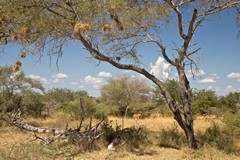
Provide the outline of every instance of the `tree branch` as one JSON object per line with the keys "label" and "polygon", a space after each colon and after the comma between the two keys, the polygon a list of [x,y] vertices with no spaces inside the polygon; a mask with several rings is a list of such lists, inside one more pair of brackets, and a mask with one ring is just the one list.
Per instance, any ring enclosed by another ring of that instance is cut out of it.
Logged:
{"label": "tree branch", "polygon": [[186,0],[188,1],[181,0],[181,1],[178,5],[177,7],[179,8],[194,1],[195,0]]}
{"label": "tree branch", "polygon": [[160,43],[158,43],[160,42],[152,38],[150,34],[146,33],[147,37],[151,40],[149,41],[155,43],[158,45],[162,52],[163,57],[165,58],[167,62],[174,66],[176,66],[176,63],[170,59],[166,53],[166,48]]}
{"label": "tree branch", "polygon": [[171,110],[175,113],[179,112],[179,110],[178,106],[176,102],[172,97],[166,88],[163,84],[163,82],[161,81],[156,77],[152,74],[151,74],[143,68],[138,67],[134,65],[124,64],[117,63],[117,62],[99,52],[98,50],[94,49],[90,43],[84,39],[84,37],[80,34],[79,33],[78,37],[81,42],[89,52],[94,58],[100,61],[105,61],[116,67],[116,68],[128,70],[132,70],[139,73],[143,75],[159,86],[160,90],[161,88],[162,93],[166,100]]}
{"label": "tree branch", "polygon": [[178,20],[178,27],[180,35],[184,40],[186,37],[186,36],[183,30],[182,19],[182,14],[179,10],[177,6],[176,7],[173,1],[173,0],[167,0],[167,2],[170,6],[175,12],[177,14]]}
{"label": "tree branch", "polygon": [[194,24],[197,18],[198,13],[197,9],[194,9],[191,21],[190,22],[188,29],[188,33],[186,38],[184,42],[184,52],[186,52],[186,51],[189,46],[189,44],[192,38],[192,36],[194,32]]}
{"label": "tree branch", "polygon": [[194,32],[196,30],[205,19],[208,16],[218,13],[223,10],[229,8],[233,8],[240,4],[240,1],[238,0],[234,2],[231,2],[234,0],[229,0],[231,1],[227,1],[227,2],[222,4],[222,5],[213,6],[209,9],[203,12],[202,14],[198,15],[198,18],[200,18],[200,20],[198,20],[193,28]]}

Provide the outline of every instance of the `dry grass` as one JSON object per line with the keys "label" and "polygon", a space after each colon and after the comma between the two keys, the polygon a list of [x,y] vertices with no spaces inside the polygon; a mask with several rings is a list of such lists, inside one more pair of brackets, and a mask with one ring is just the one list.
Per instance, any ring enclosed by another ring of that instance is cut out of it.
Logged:
{"label": "dry grass", "polygon": [[[174,160],[189,159],[199,159],[206,160],[204,159],[221,160],[235,160],[239,159],[239,156],[226,154],[216,149],[208,147],[201,148],[200,150],[194,151],[186,147],[181,148],[180,150],[171,148],[166,148],[160,147],[154,143],[145,147],[145,149],[141,151],[137,150],[136,152],[130,152],[123,149],[115,151],[109,151],[105,148],[96,151],[88,152],[83,152],[79,153],[78,148],[70,146],[61,148],[54,146],[43,146],[38,143],[35,139],[33,133],[30,133],[11,126],[6,126],[1,128],[0,129],[0,160],[9,159],[42,159],[47,160],[53,159],[64,160],[70,157],[75,160],[142,160],[140,159],[149,160],[162,160],[169,159]],[[151,118],[141,119],[137,120],[129,118],[125,119],[124,123],[124,127],[136,126],[144,126],[151,131],[158,132],[165,128],[171,127],[176,122],[170,117],[160,117],[156,118]],[[34,119],[30,118],[26,120],[29,122],[35,122],[42,126],[46,126],[58,128],[64,128],[67,124],[72,127],[76,127],[79,122],[73,120],[69,117],[61,113],[57,113],[52,117],[44,119]],[[212,125],[212,121],[221,124],[221,121],[217,119],[212,120],[206,119],[195,120],[195,131],[204,131]],[[121,118],[111,117],[108,119],[114,124],[116,123],[121,124],[122,120]],[[154,137],[152,137],[152,138],[154,142]],[[75,153],[79,154],[74,155]]]}
{"label": "dry grass", "polygon": [[[169,127],[172,127],[177,122],[171,117],[158,117],[156,118],[137,119],[127,118],[124,121],[124,127],[139,126],[144,126],[151,131],[160,131]],[[218,119],[212,119],[214,120],[208,119],[202,119],[198,120],[198,119],[194,121],[194,127],[195,131],[201,131],[203,132],[212,125],[213,122],[219,124],[221,124],[221,121]],[[122,118],[110,117],[109,119],[115,123],[117,122],[119,126],[122,122]],[[180,127],[179,130],[181,131]]]}

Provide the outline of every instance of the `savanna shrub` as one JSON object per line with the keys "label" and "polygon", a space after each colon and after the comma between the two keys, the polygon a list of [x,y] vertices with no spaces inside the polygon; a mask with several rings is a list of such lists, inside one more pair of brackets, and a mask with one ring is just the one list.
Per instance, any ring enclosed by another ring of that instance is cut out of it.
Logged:
{"label": "savanna shrub", "polygon": [[165,129],[164,129],[160,132],[159,143],[160,146],[163,147],[178,148],[178,149],[184,144],[186,144],[186,139],[184,135],[185,134],[183,134],[179,132],[176,124],[174,124],[173,127],[172,127]]}
{"label": "savanna shrub", "polygon": [[205,133],[198,133],[198,141],[200,146],[202,146],[209,145],[209,146],[218,148],[218,149],[223,151],[227,153],[232,153],[236,151],[237,149],[236,144],[234,142],[233,138],[221,131],[220,127],[216,124],[214,124],[209,128],[207,129]]}
{"label": "savanna shrub", "polygon": [[148,136],[148,131],[144,128],[133,128],[135,127],[121,129],[121,126],[117,126],[115,129],[110,123],[106,122],[102,125],[102,127],[101,129],[105,132],[104,137],[107,142],[110,143],[114,140],[117,139],[117,144],[123,144],[128,147],[125,147],[131,151],[133,149],[139,148],[149,143]]}
{"label": "savanna shrub", "polygon": [[240,135],[240,113],[236,113],[234,114],[230,114],[225,116],[223,120],[225,123],[224,131],[228,134],[232,136],[233,137],[238,137],[239,139]]}

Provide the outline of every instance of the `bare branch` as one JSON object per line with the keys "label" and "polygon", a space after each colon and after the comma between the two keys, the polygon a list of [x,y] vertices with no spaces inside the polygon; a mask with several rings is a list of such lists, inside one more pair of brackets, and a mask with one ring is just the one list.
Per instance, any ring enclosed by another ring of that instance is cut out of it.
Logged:
{"label": "bare branch", "polygon": [[181,0],[181,2],[179,3],[177,7],[179,8],[190,3],[194,1],[195,0],[185,0],[187,1]]}
{"label": "bare branch", "polygon": [[201,14],[198,15],[198,18],[200,18],[200,20],[198,20],[193,28],[194,32],[206,18],[208,16],[221,12],[221,11],[226,9],[229,8],[233,8],[240,4],[240,1],[236,0],[237,1],[233,0],[229,0],[231,1],[228,1],[222,4],[215,6],[213,6],[209,9],[205,11]]}
{"label": "bare branch", "polygon": [[180,35],[184,40],[186,37],[186,36],[183,30],[182,19],[182,14],[178,8],[177,5],[176,7],[173,1],[173,0],[167,0],[167,2],[170,6],[175,12],[177,14],[178,20],[178,27]]}
{"label": "bare branch", "polygon": [[191,21],[190,22],[188,29],[188,33],[186,38],[184,42],[184,52],[186,52],[186,51],[189,46],[190,41],[192,38],[192,36],[194,32],[194,25],[195,21],[197,18],[198,13],[197,9],[194,9]]}
{"label": "bare branch", "polygon": [[175,62],[170,59],[166,53],[166,48],[158,41],[152,38],[150,34],[146,33],[147,37],[151,40],[149,41],[156,43],[160,48],[162,52],[163,57],[167,60],[167,62],[174,66],[176,65]]}

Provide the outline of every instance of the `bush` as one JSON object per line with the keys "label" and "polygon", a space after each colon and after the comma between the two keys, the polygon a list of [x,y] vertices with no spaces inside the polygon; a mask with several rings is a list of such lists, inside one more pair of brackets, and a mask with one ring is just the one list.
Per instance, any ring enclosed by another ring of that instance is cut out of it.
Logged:
{"label": "bush", "polygon": [[98,119],[102,119],[102,118],[107,116],[109,114],[109,110],[108,107],[100,103],[101,104],[97,104],[95,108],[96,110],[94,114],[94,118]]}
{"label": "bush", "polygon": [[135,128],[134,127],[121,129],[121,126],[117,126],[115,129],[110,123],[106,122],[102,125],[102,129],[104,132],[104,139],[109,143],[110,143],[114,140],[117,139],[117,145],[121,144],[127,146],[126,148],[131,151],[135,150],[133,149],[138,149],[145,145],[149,143],[147,136],[148,136],[148,133],[146,129],[142,128],[137,129]]}
{"label": "bush", "polygon": [[[83,107],[82,109],[80,103],[78,99],[73,100],[67,103],[62,109],[63,112],[69,114],[74,119],[78,119],[82,116],[84,116],[86,118],[91,117],[95,114],[96,110],[95,105],[96,105],[93,99],[87,97],[83,98],[83,102],[82,107]],[[83,108],[83,112],[82,110]]]}
{"label": "bush", "polygon": [[220,150],[225,151],[227,153],[232,153],[236,151],[237,147],[235,143],[234,142],[233,138],[228,135],[225,134],[221,131],[219,126],[215,124],[212,124],[214,125],[207,129],[205,133],[198,133],[198,138],[200,146],[210,145],[211,147],[215,147],[219,149]]}
{"label": "bush", "polygon": [[235,113],[237,114],[230,114],[225,116],[223,121],[224,121],[226,125],[225,124],[224,130],[225,132],[233,137],[239,137],[240,135],[240,113]]}
{"label": "bush", "polygon": [[158,144],[162,147],[166,147],[175,148],[179,149],[183,144],[186,144],[186,139],[184,135],[185,134],[179,133],[176,123],[175,125],[174,123],[174,126],[170,128],[164,129],[160,132],[160,138],[159,136],[160,143]]}

